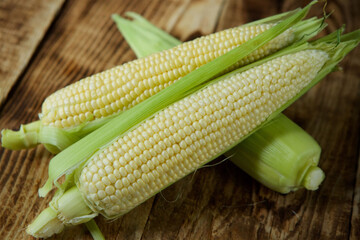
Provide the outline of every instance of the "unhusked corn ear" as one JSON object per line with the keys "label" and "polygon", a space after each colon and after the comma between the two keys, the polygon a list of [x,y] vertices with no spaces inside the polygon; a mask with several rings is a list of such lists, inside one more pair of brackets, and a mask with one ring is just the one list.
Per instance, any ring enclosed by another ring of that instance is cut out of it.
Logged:
{"label": "unhusked corn ear", "polygon": [[[40,116],[42,124],[63,128],[69,128],[80,124],[90,119],[99,119],[130,108],[136,104],[155,94],[175,81],[197,68],[211,61],[259,34],[272,27],[275,24],[256,25],[239,27],[223,31],[185,43],[174,48],[139,59],[86,78],[62,89],[49,96],[42,105],[42,112]],[[236,64],[233,68],[252,62],[278,50],[291,43],[294,38],[293,30],[289,29]]]}
{"label": "unhusked corn ear", "polygon": [[232,146],[267,119],[269,115],[293,97],[314,78],[328,58],[327,53],[319,50],[305,50],[296,53],[280,57],[211,85],[204,89],[168,107],[118,139],[95,155],[82,170],[79,180],[79,188],[87,202],[94,209],[108,217],[113,217],[126,213],[170,184],[185,176]]}

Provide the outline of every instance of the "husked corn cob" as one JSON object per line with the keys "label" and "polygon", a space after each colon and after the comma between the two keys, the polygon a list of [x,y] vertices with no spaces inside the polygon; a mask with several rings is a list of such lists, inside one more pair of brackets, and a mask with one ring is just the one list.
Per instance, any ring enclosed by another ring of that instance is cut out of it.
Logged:
{"label": "husked corn cob", "polygon": [[[60,128],[68,128],[76,126],[90,119],[99,119],[130,108],[140,102],[160,91],[175,81],[197,68],[224,54],[234,48],[272,27],[275,24],[263,24],[257,25],[239,27],[223,31],[185,43],[174,48],[139,59],[86,78],[57,91],[46,99],[42,106],[42,112],[40,115],[42,125],[54,126]],[[282,34],[237,63],[232,69],[252,62],[278,50],[291,43],[294,38],[293,30],[289,29]]]}
{"label": "husked corn cob", "polygon": [[[276,118],[252,134],[239,144],[224,154],[231,161],[259,182],[273,190],[282,193],[287,193],[303,188],[310,190],[316,190],[325,178],[323,171],[317,166],[320,160],[321,148],[317,142],[307,133],[284,115],[280,113]],[[181,42],[162,30],[153,25],[140,15],[132,12],[125,13],[125,15],[132,18],[132,22],[117,15],[112,16],[122,34],[138,58],[142,57],[171,48],[180,44]]]}
{"label": "husked corn cob", "polygon": [[328,58],[327,53],[319,50],[307,50],[280,57],[216,83],[168,107],[123,136],[117,139],[109,146],[103,149],[91,159],[81,172],[79,180],[79,189],[88,203],[95,211],[103,214],[108,217],[113,217],[126,213],[167,186],[188,174],[236,144],[238,140],[245,136],[269,117],[271,113],[292,98],[314,78]]}

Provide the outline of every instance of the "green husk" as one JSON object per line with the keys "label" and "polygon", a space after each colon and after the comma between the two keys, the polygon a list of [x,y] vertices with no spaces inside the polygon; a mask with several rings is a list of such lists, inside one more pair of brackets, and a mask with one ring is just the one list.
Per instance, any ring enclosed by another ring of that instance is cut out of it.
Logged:
{"label": "green husk", "polygon": [[[309,190],[316,190],[323,180],[325,176],[323,171],[317,166],[320,158],[321,149],[317,142],[308,134],[284,115],[280,113],[276,118],[263,127],[225,154],[234,164],[242,169],[262,184],[273,190],[283,193],[287,193],[298,189],[304,187]],[[138,57],[142,57],[152,53],[151,50],[157,51],[171,48],[177,45],[179,41],[163,41],[162,49],[154,48],[151,42],[141,40],[151,38],[146,36],[150,34],[157,44],[170,35],[163,31],[152,31],[155,26],[148,22],[146,25],[138,25],[136,21],[127,21],[132,24],[118,24],[119,29],[123,35],[132,34],[136,31],[140,40],[131,44],[132,49],[136,52]],[[301,21],[303,29],[308,29],[310,20]],[[142,23],[147,20],[132,12],[131,16],[142,19]],[[118,16],[115,21],[123,19]]]}
{"label": "green husk", "polygon": [[[26,132],[19,131],[5,130],[2,133],[2,143],[4,147],[14,150],[33,147],[42,142],[49,151],[56,154],[88,134],[109,122],[109,121],[123,113],[121,112],[107,117],[95,120],[91,117],[85,122],[79,126],[70,128],[59,128],[47,126],[37,125],[38,128]],[[176,43],[176,46],[181,42],[157,28],[135,13],[127,13],[127,15],[133,18],[133,22],[115,15],[112,16],[120,29],[126,29],[123,31],[125,37],[138,56],[145,56],[155,51],[159,51],[163,49],[168,49]],[[326,26],[323,19],[313,18],[298,22],[292,27],[294,31],[295,39],[299,44],[314,36]],[[261,20],[246,24],[251,25],[265,23],[276,23],[292,16],[300,10],[296,10],[289,12],[269,17]],[[27,141],[24,144],[24,139],[31,139],[30,146]],[[22,125],[25,128],[33,123]],[[141,43],[147,41],[147,46]],[[151,48],[147,47],[151,43]]]}
{"label": "green husk", "polygon": [[[148,21],[135,13],[131,12],[127,12],[126,15],[133,18],[132,21],[122,18],[118,15],[114,14],[112,18],[116,23],[119,29],[122,29],[122,34],[127,41],[127,42],[133,50],[138,58],[144,57],[149,55],[155,52],[159,52],[163,50],[169,49],[182,43],[175,38],[149,23]],[[146,42],[146,44],[142,43]]]}
{"label": "green husk", "polygon": [[217,75],[274,38],[298,22],[305,17],[310,7],[316,2],[313,2],[303,9],[298,11],[285,20],[236,48],[212,61],[192,72],[170,86],[116,117],[100,128],[78,141],[61,152],[50,161],[49,168],[49,177],[45,185],[39,191],[39,196],[44,196],[52,189],[53,183],[58,187],[61,185],[56,181],[64,174],[70,174],[97,151],[110,143],[117,137],[122,135],[126,132],[165,107],[181,99],[187,95],[192,93],[199,86],[210,80]]}
{"label": "green husk", "polygon": [[291,191],[295,191],[303,187],[310,190],[316,190],[325,177],[323,171],[317,167],[320,158],[321,148],[315,140],[302,129],[284,115],[280,113],[276,118],[271,121],[267,125],[260,129],[229,151],[224,154],[229,157],[233,163],[250,175],[255,179],[271,189],[283,193],[287,193]]}

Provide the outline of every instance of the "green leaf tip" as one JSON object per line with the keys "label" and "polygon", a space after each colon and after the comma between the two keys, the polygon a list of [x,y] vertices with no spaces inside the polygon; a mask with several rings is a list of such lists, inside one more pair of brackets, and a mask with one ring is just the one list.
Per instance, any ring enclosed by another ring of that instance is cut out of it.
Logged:
{"label": "green leaf tip", "polygon": [[26,231],[28,234],[33,236],[37,238],[47,238],[55,234],[59,233],[63,230],[65,226],[57,217],[57,211],[53,210],[52,208],[48,207],[40,213],[34,221],[27,227]]}

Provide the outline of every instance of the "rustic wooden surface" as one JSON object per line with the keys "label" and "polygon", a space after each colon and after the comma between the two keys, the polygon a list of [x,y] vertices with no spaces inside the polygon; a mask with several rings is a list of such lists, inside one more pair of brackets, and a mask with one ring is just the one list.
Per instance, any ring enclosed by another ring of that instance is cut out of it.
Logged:
{"label": "rustic wooden surface", "polygon": [[57,12],[63,4],[64,0],[51,0],[47,1],[29,0],[22,0],[16,1],[8,0],[0,1],[0,44],[0,72],[1,76],[0,85],[0,105],[1,105],[17,80],[21,78],[20,75],[24,70],[26,66],[30,63],[30,59],[34,53],[35,50],[43,38],[49,26],[54,19]]}
{"label": "rustic wooden surface", "polygon": [[[117,220],[109,222],[100,216],[96,220],[107,239],[360,239],[360,172],[359,143],[360,121],[360,48],[356,48],[341,64],[343,70],[332,74],[284,112],[313,136],[323,148],[320,164],[327,176],[319,190],[314,192],[302,190],[286,195],[276,193],[260,185],[229,162],[201,169],[177,183]],[[36,120],[42,102],[46,96],[58,89],[81,78],[133,59],[134,55],[110,19],[110,14],[131,11],[140,13],[157,25],[184,41],[199,36],[305,5],[306,2],[291,0],[280,1],[264,0],[169,0],[75,1],[47,0],[15,1],[0,1],[0,98],[5,100],[0,109],[0,128],[17,128],[20,124]],[[36,191],[45,181],[47,174],[47,165],[51,155],[41,146],[32,150],[10,151],[0,148],[0,239],[33,239],[25,234],[25,228],[46,205],[51,198],[39,199]],[[327,11],[335,10],[329,21],[328,33],[346,23],[348,31],[360,28],[360,1],[345,0],[329,1]],[[78,226],[67,230],[52,239],[92,239],[84,227]],[[310,13],[320,15],[321,7],[317,6]]]}

